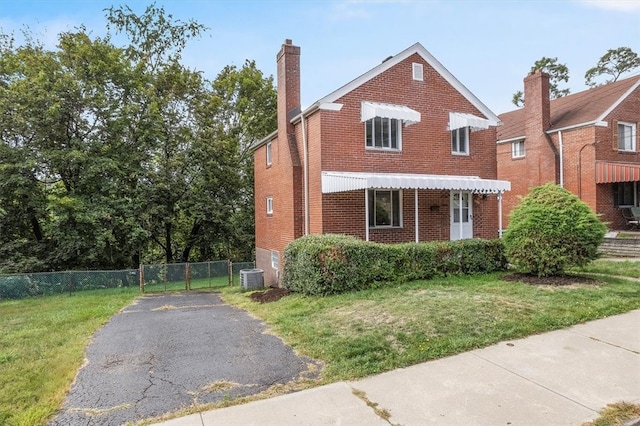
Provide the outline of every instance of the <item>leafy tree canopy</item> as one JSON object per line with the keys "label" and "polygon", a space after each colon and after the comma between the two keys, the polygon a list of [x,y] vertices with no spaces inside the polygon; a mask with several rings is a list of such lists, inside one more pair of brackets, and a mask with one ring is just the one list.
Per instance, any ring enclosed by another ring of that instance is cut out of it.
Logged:
{"label": "leafy tree canopy", "polygon": [[11,36],[0,34],[0,255],[0,272],[89,268],[119,268],[135,266],[140,262],[211,260],[216,258],[251,259],[253,247],[253,198],[252,157],[246,152],[249,142],[273,130],[276,124],[275,91],[272,79],[264,77],[253,62],[247,61],[242,68],[226,67],[213,82],[181,64],[181,52],[189,40],[202,35],[206,28],[194,21],[180,22],[153,4],[138,16],[127,7],[107,8],[108,30],[126,35],[130,43],[122,47],[113,45],[110,32],[105,38],[92,37],[84,27],[59,34],[57,48],[49,50],[27,33],[25,44],[16,47]]}
{"label": "leafy tree canopy", "polygon": [[[550,78],[550,96],[553,99],[565,96],[570,93],[570,89],[566,88],[562,89],[558,86],[563,82],[568,82],[569,78],[569,72],[568,67],[564,64],[558,63],[558,57],[551,58],[543,57],[541,59],[537,60],[531,68],[530,73],[540,70],[548,74]],[[512,103],[519,107],[524,105],[525,100],[523,92],[520,90],[513,94]]]}
{"label": "leafy tree canopy", "polygon": [[[623,74],[636,69],[640,67],[640,57],[633,50],[628,47],[620,47],[616,49],[609,49],[599,60],[596,66],[589,69],[585,74],[585,84],[590,87],[595,87],[599,85],[614,82]],[[603,83],[599,83],[595,80],[604,76],[610,76]]]}

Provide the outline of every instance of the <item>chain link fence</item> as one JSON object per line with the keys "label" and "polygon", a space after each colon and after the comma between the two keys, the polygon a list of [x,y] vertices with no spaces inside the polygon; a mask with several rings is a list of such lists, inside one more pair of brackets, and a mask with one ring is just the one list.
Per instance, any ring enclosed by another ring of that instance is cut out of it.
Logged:
{"label": "chain link fence", "polygon": [[233,263],[227,260],[207,262],[141,265],[139,269],[133,269],[110,271],[70,271],[14,274],[0,275],[0,300],[11,299],[19,299],[34,296],[42,296],[66,293],[71,293],[78,291],[127,287],[139,287],[142,292],[172,291],[206,289],[240,284],[239,274],[241,269],[250,269],[255,267],[255,262],[245,262]]}
{"label": "chain link fence", "polygon": [[0,275],[0,299],[17,299],[34,296],[41,296],[65,293],[71,293],[76,291],[139,286],[138,270],[134,269],[127,270],[93,271],[69,271]]}

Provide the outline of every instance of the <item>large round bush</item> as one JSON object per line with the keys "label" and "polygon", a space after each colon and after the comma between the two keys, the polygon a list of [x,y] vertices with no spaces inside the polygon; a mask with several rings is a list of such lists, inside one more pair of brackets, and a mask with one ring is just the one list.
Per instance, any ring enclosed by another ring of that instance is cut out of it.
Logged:
{"label": "large round bush", "polygon": [[511,213],[508,228],[504,235],[505,251],[508,261],[517,267],[520,271],[541,276],[558,275],[563,273],[566,268],[573,266],[583,266],[598,257],[597,249],[602,242],[607,228],[583,201],[567,190],[555,184],[547,184],[533,189]]}

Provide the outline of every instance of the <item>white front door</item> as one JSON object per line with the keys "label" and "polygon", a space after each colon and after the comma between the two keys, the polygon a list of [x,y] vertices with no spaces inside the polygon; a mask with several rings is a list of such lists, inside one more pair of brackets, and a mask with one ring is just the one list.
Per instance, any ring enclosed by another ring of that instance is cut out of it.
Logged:
{"label": "white front door", "polygon": [[473,231],[472,198],[472,194],[467,191],[451,191],[451,203],[450,201],[451,211],[450,239],[455,240],[473,238]]}

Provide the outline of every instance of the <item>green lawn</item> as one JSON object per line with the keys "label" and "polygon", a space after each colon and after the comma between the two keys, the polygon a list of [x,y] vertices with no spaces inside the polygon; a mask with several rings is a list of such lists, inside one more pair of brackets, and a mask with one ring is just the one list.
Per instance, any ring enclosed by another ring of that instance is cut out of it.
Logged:
{"label": "green lawn", "polygon": [[63,401],[66,393],[83,361],[85,349],[92,336],[106,321],[140,294],[138,286],[129,288],[86,291],[68,294],[0,302],[0,425],[43,425]]}
{"label": "green lawn", "polygon": [[[357,378],[503,341],[559,328],[640,308],[640,283],[612,278],[598,278],[595,283],[565,287],[543,287],[499,280],[503,274],[486,275],[419,281],[372,290],[327,297],[288,296],[276,302],[265,304],[254,303],[237,285],[212,285],[229,302],[245,309],[271,326],[272,331],[302,354],[325,361],[325,368],[318,384]],[[62,295],[0,302],[0,425],[44,425],[62,402],[83,360],[85,348],[94,332],[114,314],[140,294],[137,288],[88,291]],[[616,275],[632,275],[637,265],[611,265],[599,260],[597,268],[615,267]]]}
{"label": "green lawn", "polygon": [[324,382],[353,379],[489,345],[498,342],[556,329],[640,308],[640,283],[612,278],[600,278],[593,284],[562,287],[534,286],[522,283],[500,281],[501,273],[481,276],[459,277],[413,282],[379,289],[326,297],[315,297],[292,295],[273,303],[259,304],[252,301],[243,293],[236,289],[226,289],[223,294],[226,300],[249,311],[272,327],[273,331],[302,354],[325,361]]}

